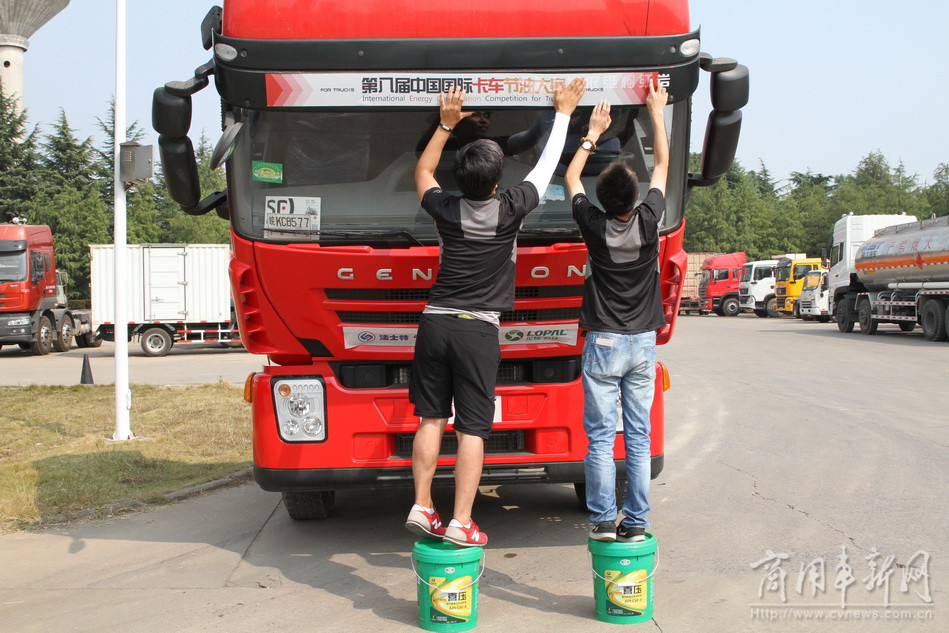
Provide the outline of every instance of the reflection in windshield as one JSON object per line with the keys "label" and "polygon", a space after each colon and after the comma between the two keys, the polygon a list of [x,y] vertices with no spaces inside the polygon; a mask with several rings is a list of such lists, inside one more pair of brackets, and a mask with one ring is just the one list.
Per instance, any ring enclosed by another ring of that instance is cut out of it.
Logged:
{"label": "reflection in windshield", "polygon": [[782,266],[777,269],[776,280],[780,282],[784,282],[788,281],[790,277],[791,267],[789,266]]}
{"label": "reflection in windshield", "polygon": [[25,252],[16,252],[12,253],[0,253],[0,282],[22,281],[26,280],[27,270],[27,261]]}
{"label": "reflection in windshield", "polygon": [[[421,209],[413,180],[418,156],[438,124],[437,111],[363,110],[351,111],[242,111],[245,126],[227,166],[232,220],[237,233],[255,239],[302,242],[368,242],[375,236],[403,236],[401,242],[437,243],[432,218]],[[445,190],[458,192],[451,171],[455,150],[475,138],[489,138],[500,143],[507,157],[500,190],[519,184],[533,168],[545,143],[554,117],[552,108],[479,110],[458,125],[444,152],[435,177]],[[653,164],[651,120],[643,107],[615,106],[611,113],[613,122],[589,160],[584,175],[585,190],[593,197],[596,174],[618,157],[628,162],[639,176],[643,196],[647,190]],[[561,162],[537,209],[526,218],[520,242],[580,240],[561,177],[586,131],[591,108],[581,108],[573,115]],[[687,132],[687,104],[677,104],[669,107],[666,117],[673,134]],[[682,190],[676,195],[668,194],[664,228],[673,228],[681,222]],[[670,173],[684,170],[685,151],[675,149]],[[673,116],[682,118],[681,126],[674,125]]]}

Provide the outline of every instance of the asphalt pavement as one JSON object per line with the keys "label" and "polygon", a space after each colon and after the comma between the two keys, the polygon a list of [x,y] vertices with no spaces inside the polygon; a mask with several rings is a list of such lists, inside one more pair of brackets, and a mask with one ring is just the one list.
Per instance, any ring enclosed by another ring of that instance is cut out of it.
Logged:
{"label": "asphalt pavement", "polygon": [[[814,631],[945,631],[947,595],[947,445],[949,441],[949,346],[883,327],[877,336],[843,335],[830,324],[739,316],[680,317],[673,341],[658,351],[673,380],[666,398],[666,468],[651,488],[653,530],[659,543],[654,620],[631,629],[669,632]],[[175,503],[110,519],[0,535],[0,631],[228,631],[418,631],[415,579],[408,560],[413,537],[401,527],[411,500],[411,492],[339,492],[332,519],[297,523],[288,518],[279,496],[246,483]],[[593,619],[593,577],[586,545],[588,515],[579,509],[571,486],[508,485],[482,488],[474,514],[491,539],[480,589],[479,631],[604,631],[616,627]],[[238,383],[263,360],[239,351],[143,358],[135,374],[177,376],[190,383],[190,371]],[[55,376],[54,362],[73,362],[72,352],[42,359],[47,376]],[[7,382],[10,362],[30,361],[0,351],[0,373]],[[209,358],[222,365],[202,369]],[[31,380],[24,368],[16,380]]]}

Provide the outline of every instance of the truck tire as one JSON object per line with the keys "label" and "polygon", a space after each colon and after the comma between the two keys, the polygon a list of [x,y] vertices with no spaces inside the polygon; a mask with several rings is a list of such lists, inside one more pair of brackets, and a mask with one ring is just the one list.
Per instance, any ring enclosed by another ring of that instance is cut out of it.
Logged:
{"label": "truck tire", "polygon": [[141,346],[146,355],[154,357],[160,357],[166,355],[171,349],[173,342],[169,333],[163,328],[156,327],[146,330],[141,336]]}
{"label": "truck tire", "polygon": [[49,354],[52,348],[55,337],[54,329],[50,320],[47,316],[41,316],[39,320],[37,331],[36,340],[29,344],[29,348],[34,355],[45,355]]}
{"label": "truck tire", "polygon": [[737,316],[740,312],[740,307],[739,300],[734,297],[726,297],[721,304],[721,312],[722,316],[732,317]]}
{"label": "truck tire", "polygon": [[870,304],[870,300],[866,300],[861,301],[858,307],[858,320],[860,327],[860,332],[865,335],[871,335],[876,333],[878,326],[878,322],[872,319],[872,308]]}
{"label": "truck tire", "polygon": [[755,309],[754,312],[755,315],[762,318],[766,318],[772,316],[764,309]]}
{"label": "truck tire", "polygon": [[[581,511],[589,511],[586,501],[586,486],[585,482],[574,482],[574,489],[575,493]],[[618,478],[616,482],[616,505],[618,509],[621,509],[625,501],[625,496],[628,484],[626,478]]]}
{"label": "truck tire", "polygon": [[780,316],[780,313],[777,308],[776,297],[772,297],[767,300],[766,305],[766,311],[768,316],[776,318]]}
{"label": "truck tire", "polygon": [[803,317],[802,316],[800,312],[799,306],[797,302],[795,302],[792,309],[792,316],[799,319]]}
{"label": "truck tire", "polygon": [[87,348],[100,347],[102,344],[102,339],[98,336],[96,332],[89,332],[75,337],[77,347],[82,348]]}
{"label": "truck tire", "polygon": [[939,341],[946,340],[947,336],[946,325],[946,313],[941,302],[937,300],[931,299],[924,306],[921,312],[921,321],[924,338],[929,341]]}
{"label": "truck tire", "polygon": [[854,328],[854,322],[850,317],[849,305],[846,298],[837,302],[835,306],[834,315],[839,331],[843,333],[851,333]]}
{"label": "truck tire", "polygon": [[53,342],[53,349],[57,352],[66,352],[71,349],[73,340],[73,320],[69,315],[64,315],[56,336]]}
{"label": "truck tire", "polygon": [[282,492],[285,507],[290,518],[294,520],[302,520],[325,519],[329,517],[335,501],[335,491]]}
{"label": "truck tire", "polygon": [[901,321],[899,324],[899,329],[904,332],[911,332],[915,329],[916,323],[909,321]]}

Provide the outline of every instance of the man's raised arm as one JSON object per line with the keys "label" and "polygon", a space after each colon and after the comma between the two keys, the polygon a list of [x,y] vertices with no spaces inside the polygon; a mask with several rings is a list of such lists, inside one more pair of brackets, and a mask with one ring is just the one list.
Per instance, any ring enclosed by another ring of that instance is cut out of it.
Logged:
{"label": "man's raised arm", "polygon": [[538,196],[543,197],[549,184],[562,153],[570,118],[585,90],[586,81],[582,78],[574,78],[567,87],[557,89],[554,98],[555,119],[552,129],[538,163],[524,180],[533,184],[538,192]]}
{"label": "man's raised arm", "polygon": [[654,166],[649,187],[658,189],[665,195],[669,164],[669,148],[664,119],[664,109],[668,101],[668,94],[665,87],[659,84],[657,78],[654,85],[650,79],[649,88],[649,94],[646,100],[646,104],[652,121],[654,136],[653,146],[654,156]]}
{"label": "man's raised arm", "polygon": [[420,202],[427,190],[440,186],[434,175],[440,160],[442,151],[450,136],[452,130],[460,120],[471,113],[461,111],[465,95],[464,91],[460,87],[452,86],[447,93],[439,94],[439,107],[440,122],[422,153],[415,171],[415,182]]}

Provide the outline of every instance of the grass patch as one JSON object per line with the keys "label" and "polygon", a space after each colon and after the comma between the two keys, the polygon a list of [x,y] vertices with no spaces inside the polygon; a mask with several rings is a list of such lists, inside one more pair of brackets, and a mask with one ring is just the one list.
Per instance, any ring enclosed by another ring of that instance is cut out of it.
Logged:
{"label": "grass patch", "polygon": [[114,386],[108,385],[45,386],[0,388],[0,501],[0,528],[15,529],[64,520],[77,516],[107,515],[115,506],[138,500],[148,503],[163,503],[165,494],[182,488],[222,478],[251,464],[251,412],[242,399],[242,389],[222,383],[190,387],[132,386],[131,429],[139,440],[109,444],[115,425]]}

